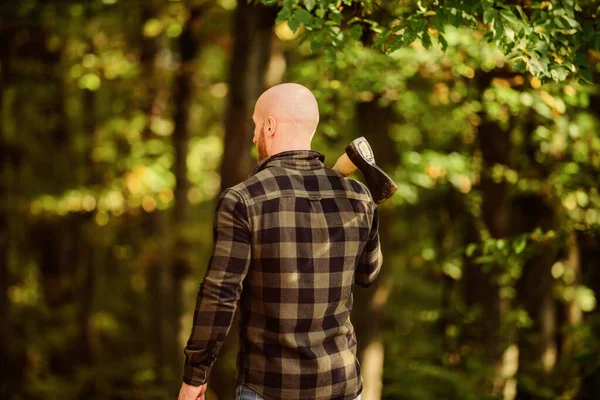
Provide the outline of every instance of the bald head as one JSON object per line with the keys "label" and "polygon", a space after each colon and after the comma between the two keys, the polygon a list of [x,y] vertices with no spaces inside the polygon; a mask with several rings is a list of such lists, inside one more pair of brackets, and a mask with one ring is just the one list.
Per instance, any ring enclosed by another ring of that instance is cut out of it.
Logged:
{"label": "bald head", "polygon": [[263,93],[256,102],[253,117],[255,128],[254,142],[259,148],[259,160],[282,151],[310,149],[310,143],[315,132],[319,121],[318,105],[316,99],[310,90],[301,85],[293,83],[286,83],[272,87]]}

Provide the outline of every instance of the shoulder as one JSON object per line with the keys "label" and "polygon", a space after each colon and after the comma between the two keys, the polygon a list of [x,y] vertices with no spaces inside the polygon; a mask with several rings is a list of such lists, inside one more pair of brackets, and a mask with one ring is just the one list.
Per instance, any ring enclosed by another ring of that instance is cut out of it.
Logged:
{"label": "shoulder", "polygon": [[348,194],[352,197],[357,198],[375,204],[372,197],[371,193],[367,186],[363,183],[355,179],[349,177],[345,177],[338,172],[332,169],[333,168],[326,167],[325,170],[330,180],[338,180],[341,184],[346,192]]}
{"label": "shoulder", "polygon": [[251,205],[263,199],[274,196],[286,187],[281,177],[286,175],[281,170],[274,168],[269,168],[258,172],[240,183],[227,189],[242,199],[247,205]]}
{"label": "shoulder", "polygon": [[354,192],[361,196],[363,196],[365,201],[368,201],[371,205],[376,206],[371,193],[367,186],[363,183],[357,180],[350,178],[345,178],[350,181],[350,185],[351,185]]}
{"label": "shoulder", "polygon": [[216,210],[218,212],[235,212],[237,213],[246,214],[246,202],[243,196],[240,192],[236,187],[230,187],[223,190],[220,194],[217,201]]}

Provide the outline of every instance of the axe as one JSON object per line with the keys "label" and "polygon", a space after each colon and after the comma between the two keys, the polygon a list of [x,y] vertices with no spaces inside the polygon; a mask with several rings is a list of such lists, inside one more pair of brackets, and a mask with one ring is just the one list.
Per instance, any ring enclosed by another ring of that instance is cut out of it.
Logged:
{"label": "axe", "polygon": [[374,155],[372,149],[367,140],[363,137],[359,137],[345,147],[345,152],[338,160],[332,168],[344,176],[348,176],[358,169],[360,169],[364,176],[368,187],[375,203],[380,204],[392,196],[397,189],[397,185],[394,182],[381,168],[376,165]]}

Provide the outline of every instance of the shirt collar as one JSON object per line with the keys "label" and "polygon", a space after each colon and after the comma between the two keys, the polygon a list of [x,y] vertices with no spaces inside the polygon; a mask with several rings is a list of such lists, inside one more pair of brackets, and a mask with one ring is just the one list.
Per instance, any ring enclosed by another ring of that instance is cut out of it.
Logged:
{"label": "shirt collar", "polygon": [[278,153],[263,159],[248,176],[250,177],[262,170],[266,168],[275,166],[276,167],[300,170],[313,170],[323,168],[325,157],[322,153],[311,150],[291,150]]}

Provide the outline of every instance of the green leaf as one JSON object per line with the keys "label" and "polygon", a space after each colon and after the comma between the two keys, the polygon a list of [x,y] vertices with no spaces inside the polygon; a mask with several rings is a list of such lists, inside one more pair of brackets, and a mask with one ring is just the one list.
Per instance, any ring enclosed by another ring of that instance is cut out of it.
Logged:
{"label": "green leaf", "polygon": [[337,10],[329,13],[329,17],[334,23],[338,25],[342,23],[343,18],[342,14],[338,11]]}
{"label": "green leaf", "polygon": [[487,9],[484,11],[483,20],[485,24],[492,22],[497,16],[498,14],[498,11],[494,9]]}
{"label": "green leaf", "polygon": [[492,30],[494,33],[494,40],[498,41],[502,39],[502,37],[504,30],[503,24],[499,18],[495,19],[492,25]]}
{"label": "green leaf", "polygon": [[459,27],[460,27],[462,20],[460,13],[458,9],[454,9],[455,12],[450,14],[449,17],[448,22],[450,22],[450,24],[458,28]]}
{"label": "green leaf", "polygon": [[392,32],[395,33],[401,30],[406,28],[408,25],[408,23],[406,21],[400,24],[399,24],[392,28]]}
{"label": "green leaf", "polygon": [[288,19],[288,25],[291,31],[294,33],[296,32],[299,26],[299,24],[297,20],[296,21],[295,16],[292,16],[292,17]]}
{"label": "green leaf", "polygon": [[323,8],[319,8],[315,13],[318,18],[323,19],[325,17],[327,10]]}
{"label": "green leaf", "polygon": [[409,28],[404,32],[403,36],[404,44],[407,45],[411,44],[417,37],[417,32],[412,29],[413,28]]}
{"label": "green leaf", "polygon": [[316,0],[304,0],[304,5],[305,3],[306,8],[308,11],[312,11],[314,9],[316,2]]}
{"label": "green leaf", "polygon": [[364,7],[366,11],[371,12],[373,11],[373,2],[371,1],[365,1],[363,2],[362,3],[363,8]]}
{"label": "green leaf", "polygon": [[[514,30],[507,26],[504,31],[505,31],[505,35],[512,43],[515,39],[515,34]],[[510,51],[512,47],[511,45],[507,50],[508,51]]]}
{"label": "green leaf", "polygon": [[391,34],[392,33],[391,29],[386,29],[380,34],[378,36],[374,43],[374,47],[378,48],[379,47],[386,41]]}
{"label": "green leaf", "polygon": [[543,75],[544,72],[546,72],[543,66],[538,57],[532,55],[530,58],[529,63],[529,69],[531,73],[535,76],[538,76]]}
{"label": "green leaf", "polygon": [[311,14],[305,9],[303,8],[299,8],[294,12],[294,16],[297,21],[301,24],[308,26],[310,26],[313,18]]}
{"label": "green leaf", "polygon": [[436,14],[430,21],[430,23],[439,31],[437,32],[444,33],[445,31],[445,27],[442,18],[440,14]]}
{"label": "green leaf", "polygon": [[564,81],[569,75],[569,70],[563,67],[559,67],[554,69],[551,71],[553,78],[558,82]]}
{"label": "green leaf", "polygon": [[426,31],[424,31],[422,35],[421,41],[423,46],[427,49],[429,49],[431,46],[431,39],[428,32]]}
{"label": "green leaf", "polygon": [[320,48],[322,47],[323,43],[322,41],[314,40],[312,40],[310,46],[311,53],[316,51]]}
{"label": "green leaf", "polygon": [[291,15],[291,10],[288,8],[282,8],[277,15],[276,20],[275,22],[278,23],[282,22],[288,19]]}
{"label": "green leaf", "polygon": [[544,41],[540,40],[539,41],[533,40],[534,45],[533,48],[536,52],[542,56],[546,56],[548,53],[548,43]]}
{"label": "green leaf", "polygon": [[524,60],[520,59],[518,59],[512,64],[512,68],[519,72],[524,73],[525,71],[526,73],[527,65]]}
{"label": "green leaf", "polygon": [[329,46],[327,47],[326,47],[324,51],[327,57],[330,62],[335,62],[336,60],[336,51],[334,47]]}
{"label": "green leaf", "polygon": [[298,44],[298,48],[299,47],[307,40],[310,39],[310,36],[308,35],[302,35],[300,40]]}
{"label": "green leaf", "polygon": [[520,15],[521,19],[527,23],[529,22],[527,15],[525,13],[520,5],[517,5],[516,8]]}
{"label": "green leaf", "polygon": [[448,43],[443,34],[440,34],[438,38],[439,38],[439,42],[440,42],[442,47],[442,51],[446,51],[446,50],[448,47]]}
{"label": "green leaf", "polygon": [[516,254],[521,254],[525,248],[527,243],[527,240],[525,236],[522,236],[514,242],[513,245],[514,250]]}
{"label": "green leaf", "polygon": [[363,29],[361,25],[357,24],[353,25],[349,32],[349,33],[352,38],[359,41],[363,33]]}
{"label": "green leaf", "polygon": [[474,253],[477,248],[477,244],[475,243],[470,243],[467,247],[465,251],[465,253],[467,257],[471,257]]}
{"label": "green leaf", "polygon": [[578,22],[574,19],[567,16],[564,16],[563,19],[566,20],[569,25],[573,28],[579,28],[580,26]]}
{"label": "green leaf", "polygon": [[520,22],[519,20],[512,11],[504,9],[506,10],[500,10],[500,14],[504,20],[505,19],[508,23],[518,26],[522,24]]}
{"label": "green leaf", "polygon": [[386,53],[388,54],[402,47],[403,43],[403,39],[401,35],[397,35],[387,43]]}
{"label": "green leaf", "polygon": [[485,264],[494,262],[495,258],[493,255],[487,255],[485,256],[481,256],[475,259],[474,262],[477,264]]}
{"label": "green leaf", "polygon": [[417,15],[411,20],[410,24],[413,29],[418,32],[424,29],[427,22],[426,22],[425,18],[421,15]]}
{"label": "green leaf", "polygon": [[590,83],[594,82],[593,81],[593,77],[590,71],[586,68],[582,68],[580,71],[580,76],[586,81]]}
{"label": "green leaf", "polygon": [[310,45],[311,52],[314,52],[319,49],[323,45],[324,41],[324,36],[325,36],[323,31],[321,31],[313,37],[313,38]]}

